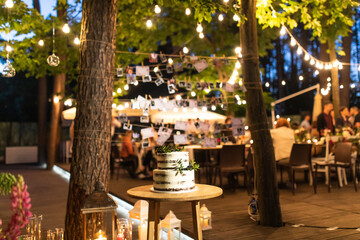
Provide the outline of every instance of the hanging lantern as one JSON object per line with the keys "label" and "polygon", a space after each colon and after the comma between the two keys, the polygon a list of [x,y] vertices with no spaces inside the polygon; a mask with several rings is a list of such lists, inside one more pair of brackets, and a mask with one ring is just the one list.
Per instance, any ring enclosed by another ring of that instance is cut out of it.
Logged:
{"label": "hanging lantern", "polygon": [[[132,231],[133,229],[133,239],[146,240],[147,238],[147,231],[148,211],[149,205],[147,201],[142,200],[138,200],[135,204],[133,209],[129,211],[129,223],[131,226]],[[137,228],[137,232],[135,231]]]}
{"label": "hanging lantern", "polygon": [[209,211],[205,204],[203,204],[200,210],[200,221],[202,229],[203,230],[207,230],[212,229],[212,224],[211,211]]}
{"label": "hanging lantern", "polygon": [[81,211],[83,215],[84,229],[84,240],[92,239],[93,240],[115,240],[115,227],[116,211],[117,205],[114,201],[105,191],[105,189],[102,183],[98,182],[96,185],[95,190],[91,195],[86,198],[84,205]]}
{"label": "hanging lantern", "polygon": [[[177,239],[181,239],[181,220],[177,219],[177,218],[174,213],[170,210],[170,211],[163,220],[160,221],[160,240],[164,239],[173,240]],[[164,238],[162,232],[163,234],[164,229],[166,229],[165,232],[167,231],[167,238]],[[175,233],[175,229],[178,233],[179,234]],[[175,237],[175,235],[178,235],[178,237]]]}
{"label": "hanging lantern", "polygon": [[51,55],[47,58],[47,62],[50,66],[55,67],[59,65],[60,64],[60,60],[58,56],[56,55],[54,54],[56,53],[52,53],[52,55]]}
{"label": "hanging lantern", "polygon": [[9,60],[7,58],[7,60],[4,66],[2,71],[2,75],[5,77],[14,77],[16,73],[15,69],[11,64]]}

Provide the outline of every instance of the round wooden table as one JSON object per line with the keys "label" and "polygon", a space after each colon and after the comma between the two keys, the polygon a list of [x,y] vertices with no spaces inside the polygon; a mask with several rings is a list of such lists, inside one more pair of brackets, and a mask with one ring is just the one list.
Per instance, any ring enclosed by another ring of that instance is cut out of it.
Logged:
{"label": "round wooden table", "polygon": [[159,212],[160,208],[160,202],[191,202],[192,208],[193,225],[195,238],[197,240],[202,240],[202,231],[200,223],[200,200],[211,199],[222,195],[223,192],[221,188],[214,186],[202,184],[196,184],[197,189],[196,191],[181,193],[160,193],[151,191],[152,185],[148,185],[136,187],[128,190],[127,194],[132,197],[149,201],[147,240],[159,239],[158,226],[160,220],[160,216]]}

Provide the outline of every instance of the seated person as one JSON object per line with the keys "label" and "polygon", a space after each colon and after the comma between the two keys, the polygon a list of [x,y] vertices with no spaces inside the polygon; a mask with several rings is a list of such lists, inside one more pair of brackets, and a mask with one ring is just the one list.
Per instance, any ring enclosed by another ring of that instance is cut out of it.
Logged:
{"label": "seated person", "polygon": [[294,130],[290,128],[290,124],[287,120],[283,118],[278,118],[275,128],[270,130],[273,142],[275,156],[275,160],[278,161],[282,159],[285,159],[290,157],[290,152],[291,154],[292,147],[295,142]]}
{"label": "seated person", "polygon": [[120,153],[120,156],[123,160],[123,164],[125,168],[126,168],[131,177],[135,177],[135,172],[138,164],[138,158],[135,152],[134,151],[132,141],[131,142],[132,136],[132,131],[127,131],[123,137],[122,141],[122,145]]}

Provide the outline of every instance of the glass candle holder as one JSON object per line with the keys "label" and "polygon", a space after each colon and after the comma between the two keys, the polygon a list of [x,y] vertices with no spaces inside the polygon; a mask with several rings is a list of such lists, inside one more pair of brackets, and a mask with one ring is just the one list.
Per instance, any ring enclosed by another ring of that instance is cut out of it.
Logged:
{"label": "glass candle holder", "polygon": [[128,219],[122,218],[119,219],[117,219],[117,231],[116,240],[132,240],[132,238],[131,223],[130,225]]}

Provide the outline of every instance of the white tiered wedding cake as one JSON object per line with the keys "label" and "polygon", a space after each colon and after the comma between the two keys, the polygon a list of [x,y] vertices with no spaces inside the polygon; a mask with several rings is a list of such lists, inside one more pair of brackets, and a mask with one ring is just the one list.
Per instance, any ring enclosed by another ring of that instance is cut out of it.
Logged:
{"label": "white tiered wedding cake", "polygon": [[158,168],[153,171],[153,187],[155,191],[174,192],[187,191],[195,189],[195,180],[194,169],[190,168],[189,170],[190,161],[189,163],[189,152],[168,152],[166,153],[157,153],[157,166]]}

